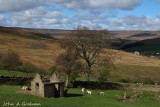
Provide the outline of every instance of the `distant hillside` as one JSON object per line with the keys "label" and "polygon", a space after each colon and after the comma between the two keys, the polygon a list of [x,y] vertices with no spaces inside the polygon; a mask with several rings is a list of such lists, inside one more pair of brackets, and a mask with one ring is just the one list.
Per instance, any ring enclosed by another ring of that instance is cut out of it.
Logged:
{"label": "distant hillside", "polygon": [[56,29],[45,29],[31,28],[27,28],[13,27],[0,27],[0,29],[3,28],[1,29],[6,29],[16,31],[21,31],[33,33],[47,34],[51,36],[57,36],[64,35],[62,36],[67,35],[72,31],[70,30]]}
{"label": "distant hillside", "polygon": [[[0,25],[0,33],[4,32],[5,33],[10,33],[15,34],[19,36],[22,36],[22,34],[26,34],[25,38],[26,37],[36,38],[38,36],[44,38],[50,38],[54,37],[55,40],[55,38],[59,39],[60,37],[60,39],[64,37],[69,35],[70,34],[72,30],[55,29],[42,29],[32,28],[28,28],[12,27],[1,27]],[[110,31],[111,34],[115,37],[123,39],[134,40],[142,40],[155,38],[160,37],[160,31]]]}
{"label": "distant hillside", "polygon": [[160,38],[156,38],[152,39],[149,39],[135,42],[131,42],[123,44],[123,45],[119,48],[128,52],[132,52],[137,51],[144,55],[154,55],[159,56],[158,52],[159,54],[160,52]]}
{"label": "distant hillside", "polygon": [[160,37],[160,31],[112,31],[112,34],[116,37],[123,38],[123,39],[138,40],[142,40],[156,38]]}
{"label": "distant hillside", "polygon": [[8,27],[1,27],[0,25],[0,34],[2,34],[8,36],[16,36],[24,38],[36,39],[40,39],[44,38],[49,39],[55,39],[51,34],[42,32],[39,32],[33,29],[16,28]]}

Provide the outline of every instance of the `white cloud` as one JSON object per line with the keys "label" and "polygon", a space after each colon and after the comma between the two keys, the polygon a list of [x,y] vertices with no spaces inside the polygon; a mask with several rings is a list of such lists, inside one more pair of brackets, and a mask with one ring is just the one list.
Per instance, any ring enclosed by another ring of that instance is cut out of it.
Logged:
{"label": "white cloud", "polygon": [[[108,13],[106,12],[118,9],[125,10],[131,10],[135,8],[139,5],[140,5],[143,0],[0,0],[0,25],[3,26],[22,27],[43,28],[64,29],[72,29],[75,25],[82,24],[80,25],[85,25],[91,28],[107,28],[111,30],[160,30],[159,25],[160,27],[160,15],[158,15],[154,18],[150,16],[142,16],[140,17],[132,15],[128,15],[121,18],[117,18],[116,15],[110,14],[112,15],[107,15]],[[75,14],[70,16],[70,12],[71,10],[75,12]],[[3,12],[5,12],[5,14],[9,14],[9,17],[4,15]],[[67,8],[67,12],[64,12],[64,8]],[[57,4],[53,4],[53,2],[55,3]],[[103,16],[102,14],[98,13],[103,13]]]}
{"label": "white cloud", "polygon": [[5,25],[6,21],[5,20],[5,16],[2,14],[0,14],[0,24],[1,26]]}
{"label": "white cloud", "polygon": [[50,0],[0,0],[0,12],[5,12],[20,11],[30,9],[42,6],[48,5],[52,3],[54,1]]}
{"label": "white cloud", "polygon": [[62,24],[63,22],[65,24],[69,22],[67,18],[63,18],[62,20]]}
{"label": "white cloud", "polygon": [[115,9],[130,10],[134,9],[136,7],[141,4],[142,0],[52,0],[57,3],[59,7],[67,8],[69,9],[76,10],[81,9],[79,10],[88,9],[101,9],[99,10],[104,9]]}
{"label": "white cloud", "polygon": [[115,19],[107,22],[104,24],[108,25],[111,30],[160,30],[159,25],[160,27],[160,18],[158,17],[154,18],[150,16],[143,16],[139,17],[137,16],[130,15],[123,17],[119,19]]}
{"label": "white cloud", "polygon": [[73,23],[87,26],[91,28],[92,30],[93,27],[99,29],[97,28],[102,28],[102,26],[100,26],[100,25],[108,20],[108,18],[112,18],[117,16],[113,15],[102,15],[104,16],[96,14],[95,15],[91,14],[93,15],[90,14],[80,13],[78,14],[71,19],[73,21],[70,23]]}
{"label": "white cloud", "polygon": [[67,17],[65,15],[56,10],[50,11],[52,10],[48,11],[44,11],[46,10],[42,7],[38,7],[38,8],[31,9],[23,11],[18,12],[14,12],[10,13],[11,17],[11,18],[15,19],[24,20],[24,21],[30,19],[31,20],[35,18],[37,18],[41,19],[46,18],[50,19],[54,18]]}
{"label": "white cloud", "polygon": [[8,20],[7,18],[7,22],[5,26],[22,27],[43,28],[52,28],[54,24],[54,28],[56,26],[61,26],[61,23],[62,19],[66,18],[67,20],[67,16],[63,14],[56,10],[52,10],[46,11],[43,7],[39,7],[37,8],[31,9],[23,11],[15,12],[10,13],[9,16],[10,16]]}
{"label": "white cloud", "polygon": [[6,20],[4,16],[5,15],[0,15],[0,25],[3,25],[17,27],[23,27],[40,28],[44,28],[63,29],[71,29],[78,24],[84,25],[89,27],[92,28],[107,28],[110,30],[160,30],[159,25],[160,27],[160,15],[156,15],[158,16],[154,18],[150,16],[142,16],[140,17],[132,15],[128,15],[121,18],[118,18],[114,15],[100,15],[96,14],[80,13],[71,18],[70,18],[67,16],[56,10],[44,11],[46,10],[42,7],[38,7],[38,8],[28,10],[17,12],[12,12],[10,15],[10,16],[9,20]]}
{"label": "white cloud", "polygon": [[0,14],[0,20],[4,20],[5,19],[4,15]]}

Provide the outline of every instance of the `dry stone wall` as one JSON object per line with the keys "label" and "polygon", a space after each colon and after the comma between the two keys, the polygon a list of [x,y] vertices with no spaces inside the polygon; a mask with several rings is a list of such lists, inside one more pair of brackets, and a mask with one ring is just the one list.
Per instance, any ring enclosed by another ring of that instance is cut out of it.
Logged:
{"label": "dry stone wall", "polygon": [[13,76],[0,76],[0,84],[4,84],[13,85],[30,85],[31,81],[33,78],[34,77],[27,77]]}

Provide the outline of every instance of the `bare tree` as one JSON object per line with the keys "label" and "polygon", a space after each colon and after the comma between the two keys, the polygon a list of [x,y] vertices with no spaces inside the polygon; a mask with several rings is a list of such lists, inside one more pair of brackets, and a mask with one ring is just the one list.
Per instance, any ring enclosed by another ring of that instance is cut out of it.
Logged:
{"label": "bare tree", "polygon": [[100,54],[104,53],[103,48],[109,48],[111,43],[110,35],[108,31],[106,30],[91,30],[87,27],[83,26],[78,26],[73,32],[73,36],[72,40],[73,44],[73,48],[75,49],[77,54],[80,58],[84,60],[86,68],[84,71],[86,78],[87,81],[90,81],[90,75],[92,66],[96,64],[100,63],[101,59]]}

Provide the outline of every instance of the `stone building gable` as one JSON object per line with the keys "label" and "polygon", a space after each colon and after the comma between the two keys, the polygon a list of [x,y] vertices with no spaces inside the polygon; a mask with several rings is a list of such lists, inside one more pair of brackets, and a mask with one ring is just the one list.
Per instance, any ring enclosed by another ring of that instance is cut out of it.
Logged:
{"label": "stone building gable", "polygon": [[38,74],[36,74],[34,78],[31,82],[31,91],[32,89],[31,93],[37,95],[44,97],[42,96],[44,96],[43,92],[44,92],[43,86],[44,87],[42,80],[42,76]]}
{"label": "stone building gable", "polygon": [[39,74],[37,72],[33,80],[33,81],[37,81],[42,82],[42,76]]}
{"label": "stone building gable", "polygon": [[62,82],[62,81],[59,75],[55,72],[54,72],[50,78],[50,83],[61,82]]}

